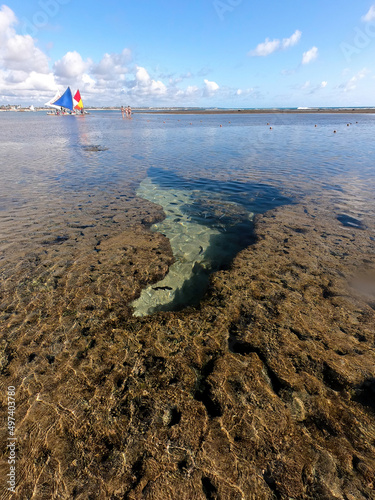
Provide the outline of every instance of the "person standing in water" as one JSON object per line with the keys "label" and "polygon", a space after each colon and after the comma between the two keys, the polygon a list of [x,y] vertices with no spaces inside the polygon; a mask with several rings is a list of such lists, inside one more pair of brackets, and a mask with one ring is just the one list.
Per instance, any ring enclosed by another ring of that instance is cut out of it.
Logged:
{"label": "person standing in water", "polygon": [[124,108],[122,105],[121,108],[122,119],[124,119]]}
{"label": "person standing in water", "polygon": [[127,110],[127,114],[128,118],[131,118],[132,114],[132,112],[130,106],[128,106]]}

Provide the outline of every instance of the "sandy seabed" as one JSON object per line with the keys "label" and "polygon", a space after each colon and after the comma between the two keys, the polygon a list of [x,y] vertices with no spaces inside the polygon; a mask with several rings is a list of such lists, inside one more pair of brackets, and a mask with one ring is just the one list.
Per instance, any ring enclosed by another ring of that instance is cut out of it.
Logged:
{"label": "sandy seabed", "polygon": [[[149,225],[163,218],[162,209],[129,193],[105,210],[93,202],[76,225],[73,215],[64,236],[50,228],[36,247],[3,253],[0,310],[3,334],[0,346],[2,421],[6,421],[6,387],[16,386],[16,491],[12,499],[153,499],[157,500],[344,499],[353,500],[374,498],[375,442],[375,354],[374,347],[375,303],[374,220],[368,217],[363,228],[342,226],[326,192],[317,203],[313,196],[255,217],[257,242],[237,255],[231,268],[212,274],[209,290],[199,307],[135,318],[130,303],[150,284],[163,279],[174,260],[169,242],[163,235],[149,232]],[[1,478],[9,472],[7,447],[1,446]],[[6,444],[8,429],[2,425],[1,442]],[[3,479],[1,498],[10,498]],[[94,228],[90,223],[95,214],[102,214]]]}

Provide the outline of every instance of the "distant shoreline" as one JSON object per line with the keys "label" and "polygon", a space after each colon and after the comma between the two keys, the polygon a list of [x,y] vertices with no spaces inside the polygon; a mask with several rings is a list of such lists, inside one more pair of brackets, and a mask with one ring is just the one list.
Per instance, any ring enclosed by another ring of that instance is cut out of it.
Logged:
{"label": "distant shoreline", "polygon": [[210,110],[170,110],[140,110],[134,109],[134,112],[138,114],[142,113],[147,114],[174,114],[197,115],[235,114],[375,114],[375,108],[352,109],[340,108],[329,109],[323,108],[321,109],[238,109]]}
{"label": "distant shoreline", "polygon": [[[138,108],[134,107],[133,112],[137,114],[146,114],[151,115],[155,114],[185,115],[208,115],[261,114],[375,114],[375,108],[312,108],[294,109],[288,108],[284,109],[280,108],[269,109],[265,108],[255,109],[203,109],[195,108],[187,109],[173,108],[166,109],[160,108],[156,109],[148,108]],[[102,108],[88,107],[84,108],[89,112],[96,111],[105,111],[120,112],[121,108]],[[33,112],[25,107],[20,109],[0,109],[0,112]],[[36,108],[34,112],[50,111],[50,109],[44,108]]]}

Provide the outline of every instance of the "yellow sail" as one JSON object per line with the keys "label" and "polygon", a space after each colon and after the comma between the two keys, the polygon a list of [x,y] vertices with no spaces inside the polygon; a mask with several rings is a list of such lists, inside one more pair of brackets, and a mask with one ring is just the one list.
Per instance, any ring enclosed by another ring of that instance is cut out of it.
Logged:
{"label": "yellow sail", "polygon": [[79,90],[77,90],[76,95],[75,93],[74,99],[77,104],[75,104],[74,109],[79,110],[83,110],[83,103],[80,94]]}

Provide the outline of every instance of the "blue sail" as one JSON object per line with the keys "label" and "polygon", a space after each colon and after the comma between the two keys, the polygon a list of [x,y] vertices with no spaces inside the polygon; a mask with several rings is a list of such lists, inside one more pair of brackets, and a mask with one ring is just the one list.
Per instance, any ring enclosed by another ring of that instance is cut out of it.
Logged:
{"label": "blue sail", "polygon": [[68,109],[73,110],[73,100],[71,90],[69,86],[67,89],[61,97],[52,104],[63,107]]}

